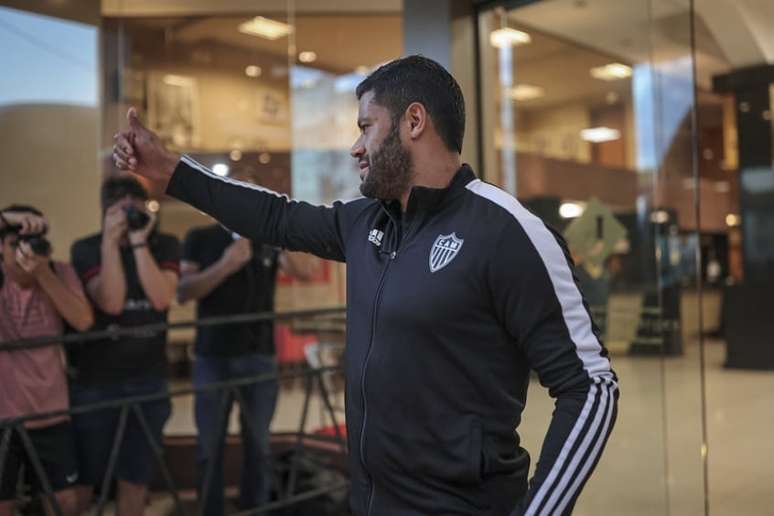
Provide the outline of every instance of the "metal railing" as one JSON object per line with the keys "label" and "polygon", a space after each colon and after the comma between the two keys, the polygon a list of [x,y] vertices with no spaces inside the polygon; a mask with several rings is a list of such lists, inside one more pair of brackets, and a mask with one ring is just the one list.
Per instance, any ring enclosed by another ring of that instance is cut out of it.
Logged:
{"label": "metal railing", "polygon": [[[152,452],[167,491],[172,497],[176,513],[181,516],[188,516],[190,512],[182,502],[176,484],[164,457],[163,445],[155,439],[141,406],[145,403],[212,391],[221,391],[217,425],[212,444],[214,450],[224,441],[227,430],[226,419],[230,407],[236,403],[250,432],[257,435],[256,420],[252,415],[241,390],[244,387],[270,381],[282,381],[303,377],[304,385],[304,397],[297,431],[288,433],[294,441],[285,485],[279,485],[279,477],[273,482],[277,500],[267,504],[238,512],[237,516],[247,516],[285,508],[332,493],[349,489],[349,479],[343,479],[303,492],[297,492],[300,459],[311,460],[322,467],[333,467],[310,453],[309,443],[316,442],[327,444],[342,454],[346,454],[346,440],[341,431],[336,413],[325,378],[342,372],[338,366],[324,367],[318,365],[294,372],[264,374],[209,384],[196,388],[186,388],[77,406],[66,409],[0,420],[0,479],[3,478],[13,435],[17,435],[33,469],[44,498],[48,500],[54,513],[59,516],[63,514],[27,427],[27,423],[56,417],[71,416],[111,409],[120,411],[105,473],[102,479],[96,506],[96,515],[103,515],[114,477],[119,454],[130,417],[135,417]],[[133,327],[116,327],[105,330],[66,335],[15,340],[0,343],[0,353],[45,346],[81,343],[175,329],[326,317],[344,314],[343,306],[322,309],[228,315],[181,322],[152,324]],[[333,437],[306,433],[310,403],[315,391],[322,401],[325,413],[335,431]],[[217,460],[209,460],[205,471],[198,498],[199,514],[204,515]]]}

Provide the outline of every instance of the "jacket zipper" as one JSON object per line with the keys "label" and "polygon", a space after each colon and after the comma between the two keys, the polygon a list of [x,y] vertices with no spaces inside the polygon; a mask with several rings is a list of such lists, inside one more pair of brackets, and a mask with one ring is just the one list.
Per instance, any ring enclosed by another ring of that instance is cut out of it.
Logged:
{"label": "jacket zipper", "polygon": [[366,384],[367,368],[373,345],[376,327],[377,314],[387,273],[391,263],[398,254],[394,250],[390,255],[389,259],[382,272],[375,297],[372,315],[371,336],[368,349],[363,366],[363,371],[361,377],[361,394],[363,401],[364,412],[360,435],[360,457],[361,463],[368,477],[370,485],[367,507],[367,515],[371,514],[375,490],[373,480],[368,470],[365,457],[365,430],[368,416],[366,392]]}

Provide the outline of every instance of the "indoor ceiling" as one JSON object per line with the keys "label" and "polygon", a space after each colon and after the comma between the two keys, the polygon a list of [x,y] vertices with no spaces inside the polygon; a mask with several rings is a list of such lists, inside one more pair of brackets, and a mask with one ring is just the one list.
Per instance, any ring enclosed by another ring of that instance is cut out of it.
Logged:
{"label": "indoor ceiling", "polygon": [[[510,22],[563,38],[579,45],[618,57],[622,62],[637,63],[666,61],[690,55],[691,43],[690,0],[650,0],[646,1],[596,0],[544,0],[510,10],[508,16]],[[732,68],[774,62],[774,31],[769,30],[774,17],[774,0],[695,0],[697,16],[695,20],[696,64],[699,86],[709,89],[712,75],[727,72]]]}
{"label": "indoor ceiling", "polygon": [[532,110],[579,101],[595,104],[606,103],[608,98],[622,99],[630,94],[630,80],[626,79],[608,82],[593,78],[590,73],[591,68],[602,66],[615,61],[616,57],[520,26],[514,24],[514,28],[530,33],[531,43],[514,47],[514,83],[536,86],[543,90],[544,94],[541,98],[517,101],[518,109]]}
{"label": "indoor ceiling", "polygon": [[[253,53],[257,56],[270,56],[281,60],[287,58],[291,41],[295,43],[297,53],[310,50],[316,54],[316,60],[308,65],[335,73],[350,73],[360,66],[372,67],[400,55],[402,50],[402,19],[400,15],[325,15],[321,16],[296,16],[293,21],[295,28],[292,38],[287,36],[272,40],[239,32],[238,27],[241,23],[250,20],[252,16],[232,16],[169,18],[143,18],[130,20],[132,25],[139,25],[146,29],[163,32],[166,41],[192,47],[205,48],[209,46],[223,48],[233,48],[239,55]],[[286,22],[286,17],[273,15],[272,20]]]}

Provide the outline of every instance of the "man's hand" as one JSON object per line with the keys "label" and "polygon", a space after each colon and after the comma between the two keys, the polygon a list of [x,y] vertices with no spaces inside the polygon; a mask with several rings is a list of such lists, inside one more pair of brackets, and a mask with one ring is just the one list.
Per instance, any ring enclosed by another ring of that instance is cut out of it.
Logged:
{"label": "man's hand", "polygon": [[177,154],[167,150],[157,135],[145,127],[138,119],[136,110],[133,106],[127,111],[128,130],[117,133],[114,137],[115,143],[113,147],[113,159],[118,169],[130,171],[154,181],[167,182],[171,176],[180,158]]}
{"label": "man's hand", "polygon": [[148,235],[150,234],[157,220],[156,214],[152,212],[146,212],[149,217],[147,224],[141,229],[134,231],[129,231],[129,238],[130,244],[135,245],[143,244],[147,242]]}
{"label": "man's hand", "polygon": [[121,203],[116,203],[108,208],[106,211],[103,227],[103,238],[113,244],[118,244],[128,228],[125,212]]}
{"label": "man's hand", "polygon": [[20,234],[39,234],[44,232],[48,226],[47,222],[45,218],[28,212],[18,212],[9,210],[1,212],[3,223],[0,223],[0,227],[6,223],[11,226],[20,226]]}
{"label": "man's hand", "polygon": [[49,257],[48,257],[35,254],[31,247],[27,242],[21,241],[16,250],[16,260],[18,265],[27,273],[33,276],[37,277],[39,274],[48,270]]}
{"label": "man's hand", "polygon": [[249,262],[253,255],[253,250],[251,241],[244,238],[240,238],[228,246],[224,252],[221,259],[225,267],[232,274],[240,270],[243,266]]}

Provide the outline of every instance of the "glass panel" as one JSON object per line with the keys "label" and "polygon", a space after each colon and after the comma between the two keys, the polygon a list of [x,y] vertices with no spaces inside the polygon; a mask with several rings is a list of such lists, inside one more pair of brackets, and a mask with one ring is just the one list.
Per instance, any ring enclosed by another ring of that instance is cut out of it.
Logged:
{"label": "glass panel", "polygon": [[[546,0],[522,6],[484,11],[480,17],[485,177],[516,195],[523,204],[565,235],[577,266],[577,276],[609,350],[621,384],[619,421],[603,458],[578,503],[576,514],[626,514],[703,514],[704,506],[699,306],[695,260],[700,240],[696,224],[693,120],[694,96],[689,9],[666,2],[591,2],[572,0]],[[554,404],[536,381],[520,430],[532,455],[537,457]]]}
{"label": "glass panel", "polygon": [[705,318],[702,330],[706,337],[707,428],[709,445],[708,464],[709,499],[712,514],[765,514],[771,512],[771,484],[774,480],[770,436],[774,427],[774,416],[770,410],[774,388],[774,353],[770,344],[774,324],[769,301],[774,280],[772,217],[774,202],[774,174],[772,170],[772,85],[774,81],[773,37],[769,28],[774,15],[774,5],[770,2],[735,2],[727,4],[705,0],[696,3],[697,62],[699,131],[698,155],[701,178],[702,274],[705,280],[703,300]]}
{"label": "glass panel", "polygon": [[[106,96],[103,112],[103,148],[110,148],[114,132],[125,125],[124,116],[129,106],[137,106],[141,118],[177,152],[187,153],[222,175],[244,179],[304,201],[325,203],[355,195],[360,177],[348,150],[357,137],[355,87],[370,69],[401,54],[402,46],[401,13],[369,15],[337,11],[313,15],[292,11],[290,2],[275,2],[266,10],[245,12],[238,4],[212,2],[194,12],[181,12],[178,3],[168,3],[176,16],[159,15],[161,3],[128,2],[124,5],[110,4],[113,13],[131,12],[131,16],[104,17],[103,65]],[[312,276],[304,282],[280,273],[277,285],[275,309],[279,311],[342,305],[346,302],[344,269],[342,265],[303,255],[301,259]],[[319,341],[322,355],[340,352],[344,324],[329,324],[324,331],[315,320],[307,319],[292,325],[278,323],[275,328],[277,359],[281,367],[295,370],[305,362],[307,345]],[[186,205],[153,192],[160,205],[161,229],[183,239],[190,228],[212,224],[214,220]],[[272,423],[273,432],[297,431],[304,395],[300,380],[283,385]],[[178,397],[165,432],[169,435],[194,435],[192,397]],[[171,332],[169,349],[184,367],[194,336],[194,330]],[[329,424],[318,398],[310,407],[307,432]],[[194,302],[174,306],[169,318],[174,321],[195,319]],[[332,382],[337,410],[343,407],[343,392],[340,382]],[[231,412],[229,433],[238,433],[241,424],[237,411]],[[116,172],[107,154],[103,162],[104,175]],[[361,44],[377,36],[380,45]],[[189,383],[185,372],[181,382]]]}
{"label": "glass panel", "polygon": [[[71,241],[82,235],[82,225],[96,226],[98,219],[97,190],[93,187],[98,178],[96,157],[99,114],[97,46],[98,42],[98,5],[86,1],[69,19],[50,16],[48,10],[58,10],[38,2],[29,2],[29,12],[0,6],[0,66],[4,71],[0,77],[0,152],[3,162],[0,177],[0,208],[16,203],[30,204],[43,211],[52,223],[49,235],[57,259],[68,260]],[[80,203],[69,196],[59,195],[63,191],[83,191]]]}

